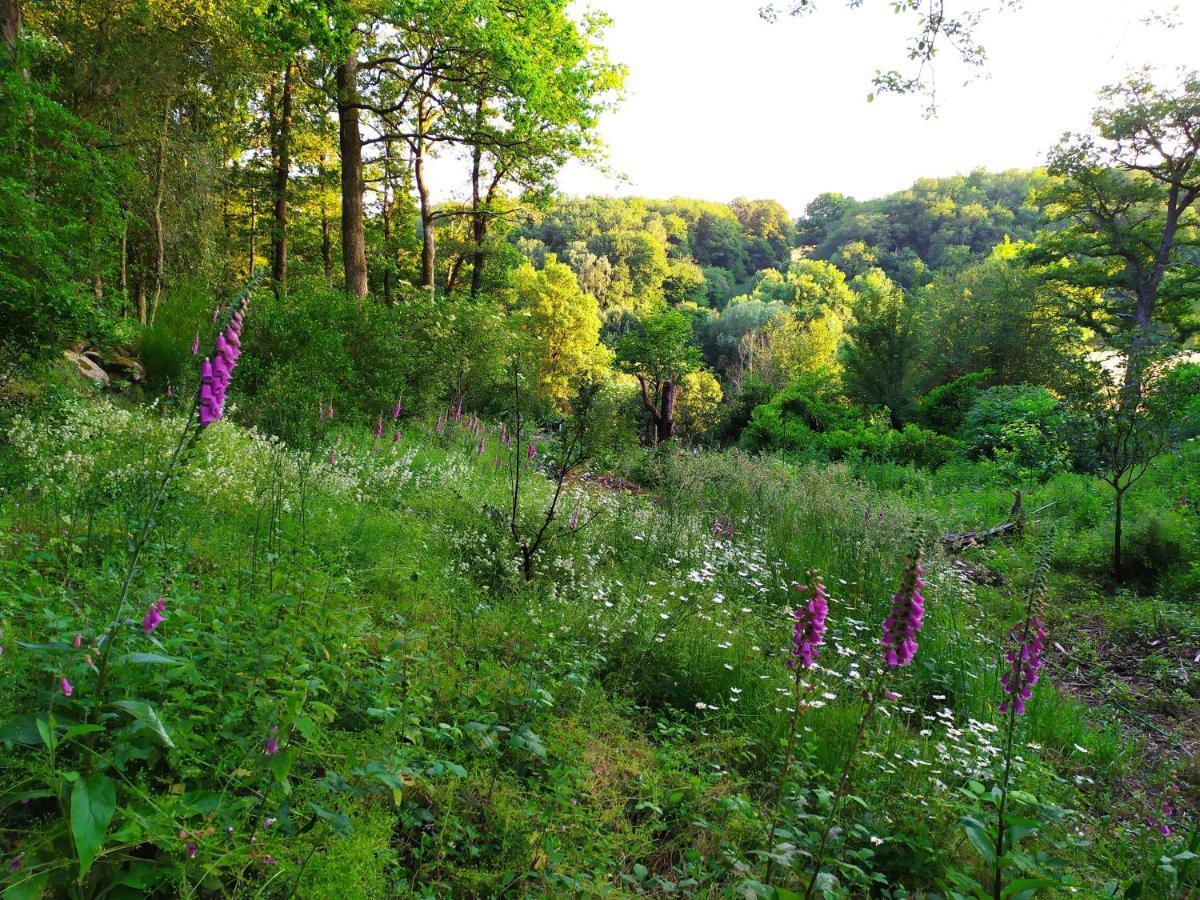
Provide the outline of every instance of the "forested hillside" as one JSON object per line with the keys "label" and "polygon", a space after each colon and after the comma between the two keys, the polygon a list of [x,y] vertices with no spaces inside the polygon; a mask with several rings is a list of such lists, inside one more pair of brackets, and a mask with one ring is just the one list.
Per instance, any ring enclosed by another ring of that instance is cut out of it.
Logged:
{"label": "forested hillside", "polygon": [[873,200],[827,191],[794,211],[771,199],[564,195],[557,183],[567,165],[604,165],[603,121],[621,103],[627,69],[605,49],[609,19],[562,0],[0,0],[0,896],[21,898],[587,896],[1028,898],[1046,896],[1193,898],[1200,887],[1200,410],[1200,75],[1135,73],[1099,94],[1088,131],[1063,135],[1038,169],[932,176]]}

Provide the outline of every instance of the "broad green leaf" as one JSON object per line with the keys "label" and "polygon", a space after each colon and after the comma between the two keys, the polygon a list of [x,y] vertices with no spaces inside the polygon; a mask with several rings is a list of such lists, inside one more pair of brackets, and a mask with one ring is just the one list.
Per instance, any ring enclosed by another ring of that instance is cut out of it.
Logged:
{"label": "broad green leaf", "polygon": [[72,789],[70,820],[71,830],[80,864],[79,879],[81,883],[103,844],[104,836],[116,810],[116,788],[112,780],[101,773],[77,780]]}
{"label": "broad green leaf", "polygon": [[49,872],[43,872],[9,886],[0,897],[4,900],[37,900],[42,897],[45,886],[49,878]]}
{"label": "broad green leaf", "polygon": [[171,739],[154,709],[149,703],[142,701],[115,701],[108,705],[127,713],[152,731],[166,747],[175,747]]}
{"label": "broad green leaf", "polygon": [[292,761],[291,754],[287,749],[271,757],[270,766],[272,772],[286,794],[291,794],[291,786],[289,776]]}
{"label": "broad green leaf", "polygon": [[990,866],[994,866],[996,862],[995,847],[990,841],[984,830],[974,824],[969,824],[963,823],[964,831],[972,844]]}
{"label": "broad green leaf", "polygon": [[173,657],[155,653],[136,652],[124,654],[115,661],[117,665],[129,664],[134,665],[168,665],[185,663],[185,659]]}
{"label": "broad green leaf", "polygon": [[1023,896],[1032,896],[1038,889],[1043,888],[1058,887],[1058,882],[1048,878],[1020,878],[1009,883],[1001,890],[1001,898],[1007,900]]}
{"label": "broad green leaf", "polygon": [[72,643],[68,642],[47,642],[37,643],[17,641],[16,644],[24,649],[45,652],[68,652],[75,649]]}

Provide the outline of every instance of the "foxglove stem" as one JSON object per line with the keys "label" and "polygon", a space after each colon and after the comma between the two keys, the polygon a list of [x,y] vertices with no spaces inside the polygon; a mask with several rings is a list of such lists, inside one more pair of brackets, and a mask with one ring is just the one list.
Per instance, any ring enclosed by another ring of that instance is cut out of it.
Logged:
{"label": "foxglove stem", "polygon": [[[197,422],[201,399],[202,387],[198,386],[195,392],[178,439],[151,499],[148,511],[134,540],[130,560],[123,577],[115,606],[115,610],[103,639],[97,667],[98,674],[95,695],[96,707],[103,701],[110,671],[109,664],[111,649],[124,613],[133,579],[137,571],[141,553],[156,522],[156,517],[184,449],[199,435],[201,428],[192,429]],[[242,315],[241,311],[261,277],[252,277],[230,307],[234,311],[231,320],[236,317],[240,323]],[[85,736],[85,741],[89,744],[95,739],[93,733]]]}
{"label": "foxglove stem", "polygon": [[995,853],[996,860],[993,881],[993,899],[1000,900],[1003,888],[1003,860],[1006,829],[1005,815],[1011,782],[1016,716],[1024,711],[1024,700],[1032,684],[1036,683],[1041,665],[1041,652],[1045,636],[1042,609],[1044,605],[1045,591],[1044,583],[1039,589],[1030,592],[1016,649],[1007,655],[1012,668],[1003,680],[1005,691],[1012,696],[1001,704],[1000,710],[1007,714],[1007,729],[1004,758],[1005,764],[997,812],[998,816]]}
{"label": "foxglove stem", "polygon": [[867,726],[872,717],[883,694],[884,678],[881,672],[867,693],[853,740],[848,750],[837,789],[834,796],[830,810],[823,824],[821,838],[815,858],[812,876],[804,896],[805,900],[812,897],[822,868],[829,835],[843,799],[849,786],[856,755],[866,731]]}
{"label": "foxglove stem", "polygon": [[770,885],[774,867],[774,838],[779,822],[779,809],[785,782],[794,758],[796,735],[801,707],[802,678],[803,668],[796,667],[794,671],[792,706],[792,712],[789,722],[789,731],[785,757],[773,792],[772,803],[772,816],[767,838],[767,848],[768,856],[764,884]]}

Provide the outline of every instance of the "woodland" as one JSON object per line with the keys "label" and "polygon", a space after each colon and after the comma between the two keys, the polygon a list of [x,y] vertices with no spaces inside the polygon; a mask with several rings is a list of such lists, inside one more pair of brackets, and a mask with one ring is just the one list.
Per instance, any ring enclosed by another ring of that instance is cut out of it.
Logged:
{"label": "woodland", "polygon": [[[881,197],[859,198],[829,189],[795,212],[773,199],[565,195],[558,184],[566,165],[606,166],[603,121],[622,102],[628,69],[605,48],[609,17],[563,0],[0,0],[0,897],[502,897],[975,898],[1200,897],[1200,72],[1139,70],[1104,88],[1036,168],[935,174]],[[908,72],[875,75],[875,97],[925,91],[934,46],[981,63],[974,14],[903,0],[894,11],[917,16]],[[808,0],[760,13],[822,27]]]}

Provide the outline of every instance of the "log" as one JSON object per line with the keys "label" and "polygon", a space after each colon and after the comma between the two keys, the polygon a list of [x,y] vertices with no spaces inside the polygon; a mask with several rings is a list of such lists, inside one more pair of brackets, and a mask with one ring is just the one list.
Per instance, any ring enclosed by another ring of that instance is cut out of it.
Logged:
{"label": "log", "polygon": [[[1022,503],[1022,492],[1015,489],[1013,505],[1005,521],[990,528],[970,531],[946,533],[939,540],[948,553],[958,553],[976,546],[982,545],[1003,535],[1011,533],[1019,533],[1025,526],[1027,519]],[[1034,515],[1057,504],[1057,500],[1034,509],[1029,515]]]}

